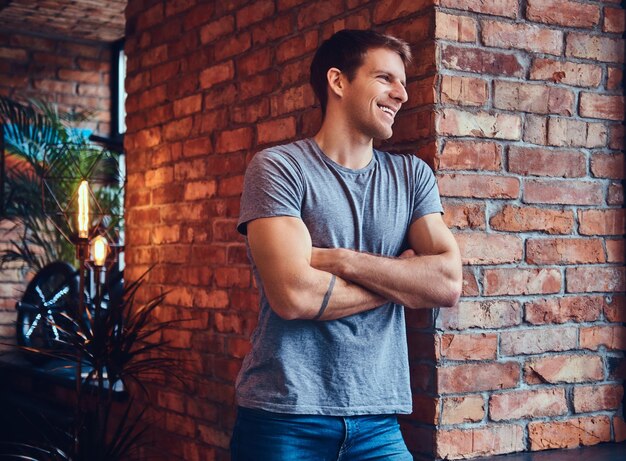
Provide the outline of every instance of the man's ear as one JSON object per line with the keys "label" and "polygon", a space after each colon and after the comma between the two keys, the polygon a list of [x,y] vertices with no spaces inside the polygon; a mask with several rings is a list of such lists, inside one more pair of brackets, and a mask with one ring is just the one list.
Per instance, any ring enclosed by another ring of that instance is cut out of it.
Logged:
{"label": "man's ear", "polygon": [[337,96],[342,98],[345,84],[345,75],[338,69],[332,66],[327,72],[327,79],[329,90]]}

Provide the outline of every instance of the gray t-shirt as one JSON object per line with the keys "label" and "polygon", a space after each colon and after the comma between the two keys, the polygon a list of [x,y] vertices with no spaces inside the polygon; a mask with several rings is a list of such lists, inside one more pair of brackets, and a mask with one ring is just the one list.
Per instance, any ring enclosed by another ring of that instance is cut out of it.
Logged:
{"label": "gray t-shirt", "polygon": [[[260,295],[259,323],[251,338],[252,349],[245,358],[236,383],[238,405],[245,407],[292,414],[345,415],[410,413],[412,409],[404,311],[401,305],[390,303],[368,311],[332,321],[284,320],[273,312],[265,296],[262,282],[252,261]],[[414,156],[385,153],[375,150],[372,161],[362,169],[352,170],[335,163],[324,154],[312,138],[260,151],[253,158],[246,172],[238,229],[244,235],[248,221],[264,217],[289,216],[301,218],[310,232],[313,246],[324,248],[340,247],[387,256],[397,256],[408,247],[407,236],[411,223],[425,214],[443,212],[433,173],[425,162]]]}

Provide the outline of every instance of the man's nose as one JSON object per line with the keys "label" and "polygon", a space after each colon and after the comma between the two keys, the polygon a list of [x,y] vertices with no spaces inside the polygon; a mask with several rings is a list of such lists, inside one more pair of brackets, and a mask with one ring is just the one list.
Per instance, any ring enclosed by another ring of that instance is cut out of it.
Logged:
{"label": "man's nose", "polygon": [[391,97],[401,103],[405,103],[408,99],[408,95],[406,89],[403,84],[399,82],[395,82],[393,89],[390,95]]}

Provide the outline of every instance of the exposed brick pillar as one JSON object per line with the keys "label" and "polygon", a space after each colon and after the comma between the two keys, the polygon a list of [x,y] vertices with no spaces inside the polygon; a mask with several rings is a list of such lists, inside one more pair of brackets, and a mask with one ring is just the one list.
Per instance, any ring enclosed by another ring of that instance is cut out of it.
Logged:
{"label": "exposed brick pillar", "polygon": [[490,1],[440,0],[436,15],[438,81],[437,92],[437,159],[439,184],[445,203],[447,223],[454,228],[466,264],[464,297],[457,307],[441,311],[437,323],[437,392],[440,396],[435,452],[439,458],[454,459],[527,450],[540,450],[625,440],[622,404],[623,352],[626,346],[624,279],[623,142],[624,105],[622,79],[624,56],[624,12],[616,2],[581,3],[567,0]]}

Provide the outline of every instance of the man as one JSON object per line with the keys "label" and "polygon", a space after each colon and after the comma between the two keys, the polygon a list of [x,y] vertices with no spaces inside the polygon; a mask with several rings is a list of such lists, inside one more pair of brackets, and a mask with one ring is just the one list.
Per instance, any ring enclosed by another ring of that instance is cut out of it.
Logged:
{"label": "man", "polygon": [[455,305],[461,290],[461,263],[457,244],[441,218],[442,209],[433,172],[416,156],[383,153],[373,149],[373,140],[390,138],[395,115],[407,99],[405,65],[411,57],[408,45],[401,40],[370,31],[343,30],[322,44],[311,63],[311,82],[325,117],[316,137],[265,150],[255,155],[246,173],[238,230],[245,234],[260,294],[259,323],[251,339],[253,348],[244,361],[237,382],[238,415],[231,443],[232,460],[412,460],[401,435],[395,414],[411,413],[411,400],[404,309]]}

